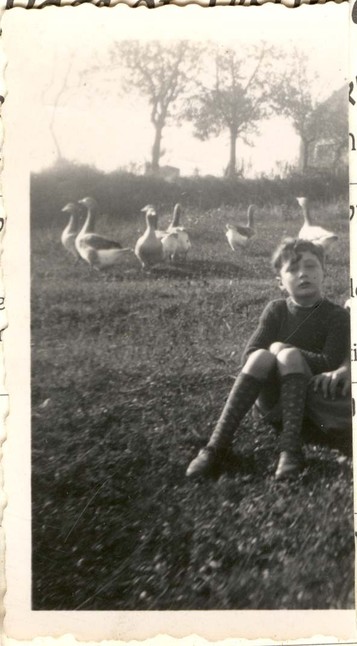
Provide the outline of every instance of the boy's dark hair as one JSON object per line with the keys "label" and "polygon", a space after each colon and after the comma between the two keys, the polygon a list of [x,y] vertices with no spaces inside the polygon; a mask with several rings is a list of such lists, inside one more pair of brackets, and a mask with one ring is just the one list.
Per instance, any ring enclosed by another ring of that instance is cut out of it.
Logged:
{"label": "boy's dark hair", "polygon": [[321,245],[313,243],[312,241],[296,238],[285,238],[280,244],[274,252],[272,258],[272,266],[275,272],[278,274],[285,263],[290,260],[298,259],[300,254],[307,251],[315,255],[318,259],[323,269],[325,257],[324,254],[324,249]]}

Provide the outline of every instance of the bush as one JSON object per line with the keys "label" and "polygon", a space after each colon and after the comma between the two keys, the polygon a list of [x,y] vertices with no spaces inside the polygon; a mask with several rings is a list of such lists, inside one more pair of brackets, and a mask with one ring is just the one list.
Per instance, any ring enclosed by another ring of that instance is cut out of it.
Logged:
{"label": "bush", "polygon": [[312,200],[322,202],[335,201],[345,197],[348,193],[348,172],[339,175],[328,172],[313,171],[308,174],[294,173],[284,179],[279,178],[271,179],[264,177],[254,179],[232,178],[221,178],[213,176],[193,177],[180,177],[174,182],[158,177],[137,175],[123,171],[104,172],[93,167],[62,160],[55,165],[39,173],[31,174],[31,226],[52,225],[58,218],[61,209],[68,201],[75,201],[87,195],[97,198],[102,213],[107,213],[121,220],[127,220],[138,213],[145,204],[153,203],[159,211],[165,209],[171,209],[178,200],[186,207],[204,211],[225,206],[246,207],[250,203],[290,206],[296,204],[295,196],[306,195]]}

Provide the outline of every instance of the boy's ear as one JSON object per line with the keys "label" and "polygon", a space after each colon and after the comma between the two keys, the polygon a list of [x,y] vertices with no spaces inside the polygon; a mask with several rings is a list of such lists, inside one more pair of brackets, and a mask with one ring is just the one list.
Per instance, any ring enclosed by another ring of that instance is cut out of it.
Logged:
{"label": "boy's ear", "polygon": [[282,283],[281,277],[279,276],[277,276],[275,277],[278,284],[279,289],[282,291],[284,291],[284,287]]}

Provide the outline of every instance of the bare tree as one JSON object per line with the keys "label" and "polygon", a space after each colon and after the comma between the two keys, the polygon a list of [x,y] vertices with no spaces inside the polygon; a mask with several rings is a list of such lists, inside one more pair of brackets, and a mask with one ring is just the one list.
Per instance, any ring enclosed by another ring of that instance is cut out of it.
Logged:
{"label": "bare tree", "polygon": [[263,117],[267,116],[268,107],[269,89],[266,81],[267,73],[267,66],[274,51],[263,44],[261,46],[243,50],[239,53],[233,49],[229,48],[222,50],[216,49],[212,46],[207,47],[207,57],[211,58],[213,63],[212,75],[205,81],[201,83],[199,90],[191,99],[186,110],[186,117],[194,123],[194,135],[201,140],[205,140],[212,136],[217,136],[223,131],[228,131],[230,147],[229,161],[225,171],[225,176],[234,176],[242,172],[242,167],[237,171],[237,157],[236,150],[238,137],[251,146],[250,136],[257,132],[257,124]]}
{"label": "bare tree", "polygon": [[[65,69],[61,70],[61,73],[58,72],[58,58],[55,53],[53,64],[53,71],[50,83],[44,87],[42,95],[42,100],[44,104],[51,104],[52,109],[48,126],[56,152],[57,161],[63,160],[61,148],[56,131],[55,124],[58,109],[64,96],[70,87],[69,82],[73,60],[73,56],[69,56]],[[56,87],[53,81],[56,77],[60,77],[60,83],[58,87]]]}
{"label": "bare tree", "polygon": [[184,94],[192,90],[199,63],[199,47],[184,41],[171,42],[167,44],[157,41],[142,42],[136,41],[122,41],[114,46],[111,53],[112,64],[124,67],[124,74],[122,84],[124,91],[129,92],[136,91],[147,99],[151,108],[150,117],[155,133],[151,156],[151,171],[154,173],[159,171],[160,159],[164,153],[162,146],[163,129],[172,122],[180,123],[181,113],[180,101]]}

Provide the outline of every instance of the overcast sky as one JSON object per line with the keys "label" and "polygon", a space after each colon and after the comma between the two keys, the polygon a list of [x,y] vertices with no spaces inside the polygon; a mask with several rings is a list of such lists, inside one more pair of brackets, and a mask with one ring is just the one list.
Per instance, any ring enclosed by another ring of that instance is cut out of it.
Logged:
{"label": "overcast sky", "polygon": [[[14,9],[5,13],[2,20],[5,49],[8,59],[6,82],[8,94],[5,106],[26,142],[31,170],[39,170],[54,163],[56,153],[49,127],[51,119],[63,156],[107,170],[126,166],[132,162],[140,164],[150,160],[153,132],[146,101],[135,96],[118,96],[118,79],[108,84],[104,79],[108,58],[107,54],[113,42],[122,39],[161,39],[168,42],[173,39],[212,40],[243,50],[249,44],[263,40],[281,47],[288,53],[296,46],[303,48],[310,57],[311,69],[319,74],[319,84],[314,90],[316,94],[326,97],[345,83],[348,77],[348,3],[329,3],[292,9],[269,3],[259,7],[218,7],[206,9],[197,6],[181,7],[167,6],[151,11],[143,7],[133,10],[121,4],[109,9],[84,5],[77,7],[51,7],[39,10]],[[204,143],[193,138],[191,125],[187,124],[180,128],[169,127],[164,130],[163,148],[167,151],[161,162],[179,167],[182,174],[190,174],[197,168],[202,174],[211,173],[221,175],[228,160],[228,137],[225,133]],[[299,141],[289,122],[277,115],[274,120],[262,124],[253,149],[238,143],[237,152],[251,167],[250,175],[274,171],[278,162],[293,162],[297,158]],[[79,70],[91,68],[96,61],[103,66],[103,73],[95,81],[65,94],[54,113],[53,104],[71,59],[70,82],[76,84]]]}

